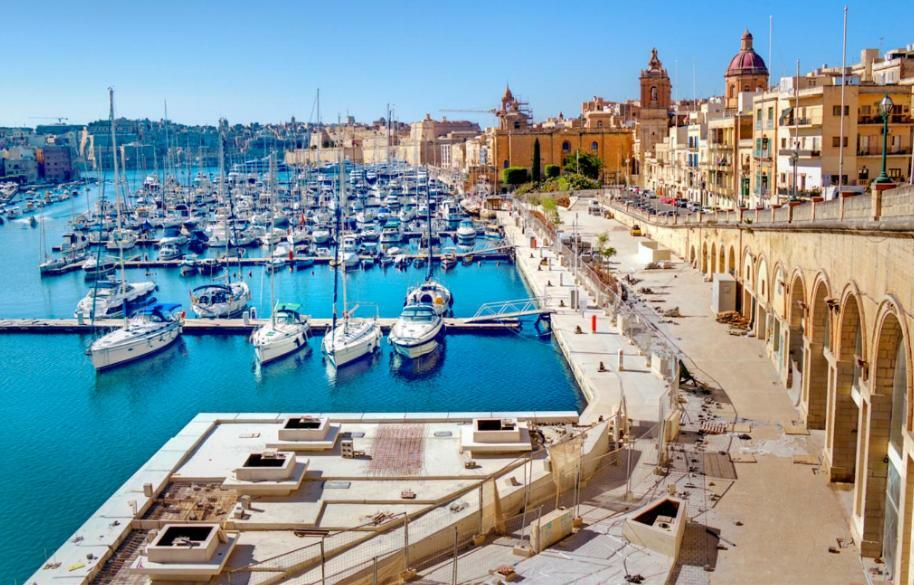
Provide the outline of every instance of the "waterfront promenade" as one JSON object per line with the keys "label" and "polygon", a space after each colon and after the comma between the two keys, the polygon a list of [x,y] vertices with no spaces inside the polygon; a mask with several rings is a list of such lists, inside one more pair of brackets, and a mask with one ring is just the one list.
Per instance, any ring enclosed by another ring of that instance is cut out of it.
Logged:
{"label": "waterfront promenade", "polygon": [[[575,219],[583,239],[593,242],[601,233],[608,236],[607,244],[619,252],[612,259],[617,276],[639,279],[634,289],[648,288],[654,293],[639,295],[646,314],[655,313],[657,326],[675,343],[700,380],[719,389],[723,404],[738,424],[722,446],[733,459],[737,478],[713,506],[712,514],[695,519],[719,530],[721,543],[733,543],[718,553],[716,567],[709,577],[711,583],[798,583],[843,584],[865,582],[859,554],[851,542],[847,519],[851,493],[829,485],[820,461],[824,435],[818,430],[806,435],[800,415],[767,355],[764,344],[751,336],[731,336],[726,325],[717,323],[711,312],[711,287],[700,272],[676,256],[669,270],[647,270],[637,251],[640,238],[631,236],[627,227],[617,221],[587,214],[587,200],[574,200],[570,209],[560,211],[566,227]],[[676,307],[682,318],[665,318],[662,312]],[[838,547],[840,553],[829,553],[829,547]]]}
{"label": "waterfront promenade", "polygon": [[[561,265],[555,251],[543,247],[542,239],[538,240],[536,248],[531,247],[531,238],[536,237],[532,229],[527,229],[506,212],[501,212],[498,217],[505,227],[506,237],[515,247],[516,265],[532,292],[538,297],[546,299],[546,306],[556,311],[551,316],[553,334],[587,401],[587,405],[582,415],[582,422],[588,423],[613,417],[623,405],[627,417],[638,423],[657,423],[660,397],[667,391],[663,380],[651,370],[646,358],[631,341],[619,333],[616,325],[603,309],[596,306],[596,301],[584,288],[577,285],[570,267]],[[580,310],[571,309],[572,289],[581,295]],[[623,370],[618,369],[618,356],[621,349],[623,356]],[[596,317],[596,333],[591,329]],[[602,363],[604,371],[599,370]]]}

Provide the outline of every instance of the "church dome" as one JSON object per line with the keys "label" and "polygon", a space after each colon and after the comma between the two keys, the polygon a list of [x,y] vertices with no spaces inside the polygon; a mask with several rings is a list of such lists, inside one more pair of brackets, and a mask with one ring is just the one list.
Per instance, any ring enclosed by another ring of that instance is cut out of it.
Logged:
{"label": "church dome", "polygon": [[741,43],[741,49],[731,60],[725,76],[729,76],[761,74],[768,75],[767,67],[763,59],[754,50],[752,46],[753,37],[747,29],[742,36]]}

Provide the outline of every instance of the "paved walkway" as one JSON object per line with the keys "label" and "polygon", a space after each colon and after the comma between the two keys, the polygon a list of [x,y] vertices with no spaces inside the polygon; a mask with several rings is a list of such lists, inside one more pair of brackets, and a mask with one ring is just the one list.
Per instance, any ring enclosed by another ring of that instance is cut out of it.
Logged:
{"label": "paved walkway", "polygon": [[[523,230],[508,213],[501,213],[499,218],[506,227],[506,238],[516,245],[516,262],[528,285],[537,296],[548,298],[546,305],[557,310],[552,319],[554,337],[562,348],[588,403],[582,417],[584,424],[615,415],[624,398],[628,418],[638,422],[657,422],[659,399],[666,391],[666,385],[660,377],[651,372],[646,360],[628,339],[620,335],[614,324],[604,311],[591,308],[571,309],[572,290],[577,290],[582,296],[581,307],[595,307],[595,302],[583,288],[575,286],[571,270],[559,264],[554,253],[541,247],[531,248],[531,234]],[[618,351],[622,349],[624,368],[620,372],[618,366]],[[591,328],[596,317],[596,332]],[[601,362],[606,370],[600,371]],[[583,333],[576,333],[578,327]]]}
{"label": "paved walkway", "polygon": [[[649,583],[724,584],[862,584],[866,582],[856,548],[849,541],[848,525],[839,498],[844,496],[830,487],[815,461],[821,450],[821,435],[789,435],[784,430],[800,420],[760,342],[750,338],[733,336],[710,315],[710,287],[698,273],[677,259],[671,269],[646,271],[637,254],[637,242],[620,223],[587,214],[583,202],[561,213],[567,226],[576,214],[579,230],[589,242],[604,232],[619,254],[613,259],[615,271],[641,280],[633,288],[649,287],[654,294],[642,294],[642,308],[687,357],[698,378],[716,389],[709,393],[693,388],[680,392],[684,410],[680,441],[671,447],[669,473],[656,476],[657,453],[651,433],[641,438],[613,464],[601,470],[587,485],[581,497],[582,531],[529,560],[510,553],[519,536],[519,530],[462,554],[458,563],[460,582],[483,579],[487,570],[508,563],[530,583],[623,583],[626,575],[640,575]],[[579,313],[563,308],[554,317],[556,339],[562,345],[590,402],[584,418],[611,415],[624,395],[631,417],[649,423],[635,430],[642,431],[657,419],[657,403],[664,390],[661,380],[650,372],[616,372],[614,355],[620,347],[642,369],[647,369],[634,346],[616,332],[605,316],[598,315],[598,334],[589,333],[590,309]],[[667,558],[624,542],[619,531],[626,514],[668,490],[685,500],[689,521],[678,564],[671,566]],[[549,293],[551,307],[570,300],[570,281],[557,266],[537,270],[541,253],[548,261],[553,255],[529,248],[529,233],[521,234],[508,215],[501,216],[517,246],[518,266],[537,295]],[[423,572],[429,582],[450,582],[452,566],[448,560]],[[730,433],[699,434],[704,424],[740,422]],[[661,317],[662,310],[678,307],[682,318]],[[601,360],[611,372],[596,372]],[[632,463],[628,480],[628,453]],[[578,325],[586,333],[573,332]]]}

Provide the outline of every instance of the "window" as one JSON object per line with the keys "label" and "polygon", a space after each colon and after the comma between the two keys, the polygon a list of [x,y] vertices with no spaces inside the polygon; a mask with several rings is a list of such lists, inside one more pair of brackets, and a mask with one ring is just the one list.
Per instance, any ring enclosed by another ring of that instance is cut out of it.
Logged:
{"label": "window", "polygon": [[[840,137],[836,136],[832,136],[832,145],[834,148],[838,148],[839,146],[840,141]],[[848,137],[844,137],[843,142],[843,146],[847,148],[848,141]]]}
{"label": "window", "polygon": [[[840,116],[841,109],[841,105],[837,105],[833,106],[833,116]],[[844,108],[844,116],[848,115],[849,111],[849,106],[845,105]]]}
{"label": "window", "polygon": [[564,141],[562,144],[562,151],[567,153],[568,152],[570,151],[570,144],[568,141]]}
{"label": "window", "polygon": [[506,170],[509,166],[509,162],[506,158],[503,163],[503,168],[506,168]]}
{"label": "window", "polygon": [[762,113],[761,109],[756,111],[756,119],[757,121],[761,121],[762,119]]}
{"label": "window", "polygon": [[656,86],[652,86],[650,92],[651,101],[656,101],[658,98],[658,94]]}
{"label": "window", "polygon": [[598,152],[599,146],[597,141],[593,141],[591,145],[591,149],[594,153]]}
{"label": "window", "polygon": [[597,120],[596,127],[599,128],[603,128],[603,122],[604,121],[600,120],[598,122]]}
{"label": "window", "polygon": [[767,119],[769,120],[773,120],[774,118],[774,108],[769,106],[767,114]]}
{"label": "window", "polygon": [[782,137],[780,147],[783,148],[781,149],[786,148],[786,138]]}
{"label": "window", "polygon": [[889,168],[888,171],[888,175],[893,179],[898,180],[902,177],[900,168]]}
{"label": "window", "polygon": [[513,125],[514,125],[514,129],[519,129],[520,127],[520,122],[516,120]]}

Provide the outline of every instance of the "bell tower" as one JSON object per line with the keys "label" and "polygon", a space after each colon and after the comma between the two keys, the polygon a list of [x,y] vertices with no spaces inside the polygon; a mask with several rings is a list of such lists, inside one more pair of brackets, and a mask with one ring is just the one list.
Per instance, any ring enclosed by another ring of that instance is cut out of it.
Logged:
{"label": "bell tower", "polygon": [[636,136],[637,166],[632,173],[644,177],[643,171],[646,155],[653,153],[655,145],[663,140],[667,133],[669,125],[669,114],[672,103],[671,96],[671,84],[670,79],[659,58],[656,49],[652,49],[647,69],[641,70],[640,81],[640,111]]}

